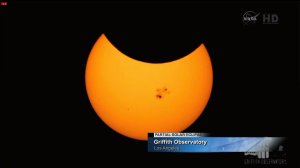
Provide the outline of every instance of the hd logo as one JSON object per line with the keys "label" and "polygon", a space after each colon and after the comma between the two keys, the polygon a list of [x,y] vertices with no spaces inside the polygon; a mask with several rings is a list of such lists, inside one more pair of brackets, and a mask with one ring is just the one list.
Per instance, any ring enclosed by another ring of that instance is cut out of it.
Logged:
{"label": "hd logo", "polygon": [[246,11],[242,16],[242,20],[244,24],[245,25],[249,25],[258,23],[267,24],[278,24],[279,22],[279,18],[277,14],[273,13],[264,13],[252,11]]}

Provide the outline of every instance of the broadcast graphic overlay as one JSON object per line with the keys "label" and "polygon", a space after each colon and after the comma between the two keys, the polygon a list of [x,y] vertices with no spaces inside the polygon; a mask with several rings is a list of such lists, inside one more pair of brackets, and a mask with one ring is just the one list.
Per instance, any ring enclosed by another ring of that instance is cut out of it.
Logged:
{"label": "broadcast graphic overlay", "polygon": [[148,133],[148,152],[200,152],[204,153],[208,152],[248,152],[250,155],[254,152],[271,152],[275,150],[285,139],[285,137],[222,137],[210,136],[206,133]]}

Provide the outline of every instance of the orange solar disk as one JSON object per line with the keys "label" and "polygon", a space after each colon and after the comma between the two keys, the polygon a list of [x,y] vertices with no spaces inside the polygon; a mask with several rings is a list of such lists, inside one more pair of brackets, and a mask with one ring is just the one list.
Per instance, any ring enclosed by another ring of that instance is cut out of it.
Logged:
{"label": "orange solar disk", "polygon": [[86,87],[89,99],[94,109],[100,118],[111,128],[122,135],[139,140],[147,140],[147,132],[181,132],[192,124],[200,115],[203,111],[209,99],[211,93],[213,80],[213,74],[212,67],[208,52],[203,43],[191,53],[177,60],[165,63],[148,63],[135,60],[123,54],[111,44],[103,33],[97,41],[92,49],[87,62],[85,78],[86,82]]}

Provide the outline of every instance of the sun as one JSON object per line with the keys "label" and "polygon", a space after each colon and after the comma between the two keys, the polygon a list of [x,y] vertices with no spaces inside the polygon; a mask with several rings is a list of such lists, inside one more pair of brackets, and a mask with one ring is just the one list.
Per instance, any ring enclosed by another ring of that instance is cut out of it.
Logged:
{"label": "sun", "polygon": [[103,33],[95,44],[91,51],[87,62],[85,78],[87,93],[92,106],[99,117],[111,128],[122,135],[139,140],[147,140],[147,132],[181,132],[191,125],[202,113],[209,99],[211,93],[213,81],[213,73],[211,61],[208,53],[203,43],[191,53],[177,60],[164,63],[148,63],[135,60],[125,55],[110,43]]}

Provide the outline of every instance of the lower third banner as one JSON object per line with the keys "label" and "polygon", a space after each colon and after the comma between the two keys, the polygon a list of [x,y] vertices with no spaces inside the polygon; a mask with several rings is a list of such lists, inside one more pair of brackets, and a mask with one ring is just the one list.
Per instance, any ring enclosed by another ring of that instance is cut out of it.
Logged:
{"label": "lower third banner", "polygon": [[284,141],[285,137],[218,137],[206,136],[209,134],[201,133],[148,133],[148,152],[268,152],[273,150]]}

